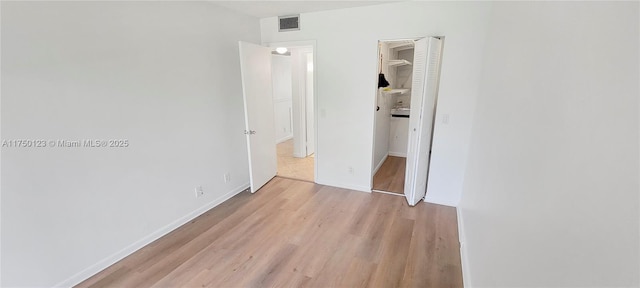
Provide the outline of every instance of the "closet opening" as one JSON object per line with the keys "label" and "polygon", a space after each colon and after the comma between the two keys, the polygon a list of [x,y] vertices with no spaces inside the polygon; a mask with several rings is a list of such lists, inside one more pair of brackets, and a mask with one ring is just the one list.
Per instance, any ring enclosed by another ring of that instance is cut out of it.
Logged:
{"label": "closet opening", "polygon": [[372,191],[404,196],[412,207],[426,195],[427,181],[433,131],[433,126],[437,103],[437,97],[443,41],[443,37],[426,37],[428,38],[378,41],[378,77],[374,123]]}

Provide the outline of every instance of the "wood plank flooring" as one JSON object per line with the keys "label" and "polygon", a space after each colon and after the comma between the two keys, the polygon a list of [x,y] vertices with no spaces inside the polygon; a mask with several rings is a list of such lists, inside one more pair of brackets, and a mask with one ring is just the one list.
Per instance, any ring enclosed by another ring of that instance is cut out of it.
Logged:
{"label": "wood plank flooring", "polygon": [[254,194],[243,192],[83,282],[76,287],[462,287],[462,280],[455,208],[424,203],[409,208],[404,198],[378,193],[364,193],[277,177]]}
{"label": "wood plank flooring", "polygon": [[374,176],[372,189],[399,194],[404,194],[404,188],[406,165],[406,158],[402,157],[388,156],[384,163],[378,170]]}

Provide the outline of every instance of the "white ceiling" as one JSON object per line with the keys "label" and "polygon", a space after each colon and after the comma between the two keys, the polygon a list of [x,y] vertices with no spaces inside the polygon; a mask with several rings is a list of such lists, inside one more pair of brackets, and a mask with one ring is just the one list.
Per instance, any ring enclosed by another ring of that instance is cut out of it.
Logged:
{"label": "white ceiling", "polygon": [[301,13],[357,7],[381,4],[392,2],[398,2],[402,0],[393,0],[389,1],[213,1],[211,2],[237,12],[248,15],[260,18],[298,14]]}

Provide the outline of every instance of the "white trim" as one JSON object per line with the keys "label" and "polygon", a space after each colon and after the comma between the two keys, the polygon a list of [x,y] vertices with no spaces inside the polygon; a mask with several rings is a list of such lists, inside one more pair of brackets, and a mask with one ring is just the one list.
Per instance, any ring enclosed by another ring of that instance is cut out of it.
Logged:
{"label": "white trim", "polygon": [[290,134],[282,138],[277,140],[276,143],[276,144],[280,144],[280,143],[284,142],[293,138],[293,134]]}
{"label": "white trim", "polygon": [[407,156],[406,152],[404,153],[399,152],[395,152],[389,151],[388,154],[389,156],[400,157],[406,158]]}
{"label": "white trim", "polygon": [[[1,261],[2,257],[0,257],[0,286],[2,286],[2,277],[1,276],[2,274],[2,261]],[[4,247],[1,244],[2,241],[1,240],[2,239],[2,229],[0,229],[0,247]],[[1,201],[2,196],[1,197],[2,193],[0,192],[0,207],[2,207],[1,203],[2,201]],[[1,155],[2,153],[0,153],[0,163],[2,163],[1,158],[3,157]],[[0,165],[0,175],[2,175],[1,170],[2,170],[1,167],[2,165]],[[1,57],[0,57],[0,67],[3,67],[1,66]],[[1,8],[2,5],[0,5],[0,12],[1,12],[2,9]],[[3,42],[1,40],[2,37],[0,37],[0,43]],[[1,131],[2,129],[0,128],[0,135],[2,135]],[[2,182],[1,179],[0,179],[0,184]],[[0,101],[0,106],[1,106],[1,103],[2,101]],[[1,184],[0,187],[4,187]],[[2,45],[0,45],[0,47],[2,47]],[[2,127],[2,125],[0,125],[0,127]],[[4,139],[0,137],[0,139]],[[0,212],[1,212],[1,208],[0,208]],[[2,213],[0,213],[0,215],[2,215]],[[1,51],[1,48],[0,48],[0,51]],[[1,83],[1,80],[0,80],[0,83]],[[0,84],[0,87],[1,87],[1,84]],[[0,13],[0,15],[2,14]],[[0,109],[0,111],[2,110]],[[2,122],[0,121],[0,123]],[[1,120],[1,117],[0,117]],[[0,54],[1,55],[1,53]],[[1,77],[0,78],[1,79]]]}
{"label": "white trim", "polygon": [[466,245],[463,244],[465,243],[464,224],[461,209],[456,208],[457,214],[458,229],[460,249],[461,267],[462,271],[463,285],[464,288],[470,288],[472,287],[470,283],[471,281],[469,267],[469,262],[467,258]]}
{"label": "white trim", "polygon": [[290,48],[297,47],[316,46],[316,40],[303,40],[301,41],[289,41],[269,42],[262,42],[262,45],[265,46],[274,48],[275,47],[286,47]]}
{"label": "white trim", "polygon": [[427,194],[423,199],[424,202],[435,204],[452,207],[456,208],[458,207],[458,203],[452,203],[449,201],[441,201],[438,199],[433,199],[429,198],[429,195],[427,191]]}
{"label": "white trim", "polygon": [[[377,170],[374,171],[373,166],[375,164],[376,150],[376,136],[377,120],[376,113],[379,107],[378,104],[378,100],[380,95],[379,86],[373,90],[371,95],[375,95],[375,98],[373,98],[371,110],[372,120],[372,132],[370,146],[371,151],[369,168],[371,166],[370,183],[371,187],[373,187],[373,182],[375,174]],[[371,79],[377,79],[378,73],[379,68],[381,72],[382,67],[381,63],[378,58],[380,57],[381,50],[381,46],[379,40],[377,43],[377,52],[375,61],[377,62],[376,66],[375,75],[372,72]],[[372,85],[371,88],[378,86]],[[387,155],[388,158],[388,152]]]}
{"label": "white trim", "polygon": [[[384,163],[390,154],[386,154],[378,164],[373,171],[373,174],[374,176]],[[393,156],[392,154],[391,156]]]}
{"label": "white trim", "polygon": [[55,285],[55,287],[71,287],[78,284],[133,253],[174,230],[229,199],[239,193],[249,188],[249,183],[245,183],[225,194],[197,209],[159,229],[117,252],[94,264],[65,280]]}
{"label": "white trim", "polygon": [[406,195],[402,194],[394,193],[386,191],[374,189],[372,189],[372,192],[381,193],[391,195],[404,197]]}
{"label": "white trim", "polygon": [[274,99],[274,104],[279,103],[292,102],[292,99],[290,98],[276,98],[278,99]]}

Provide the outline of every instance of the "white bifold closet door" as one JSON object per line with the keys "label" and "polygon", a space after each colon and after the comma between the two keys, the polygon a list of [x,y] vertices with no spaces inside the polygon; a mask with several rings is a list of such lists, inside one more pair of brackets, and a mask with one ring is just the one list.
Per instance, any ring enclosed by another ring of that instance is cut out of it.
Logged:
{"label": "white bifold closet door", "polygon": [[409,123],[409,140],[408,144],[404,193],[409,205],[414,206],[424,197],[426,193],[432,134],[438,84],[440,57],[442,45],[442,40],[432,37],[415,40],[412,87],[411,98],[411,109]]}
{"label": "white bifold closet door", "polygon": [[251,192],[254,193],[275,176],[277,171],[277,162],[275,141],[275,125],[273,103],[271,60],[271,49],[251,43],[239,42],[240,59],[246,128],[244,132],[247,138],[248,155],[249,163]]}

